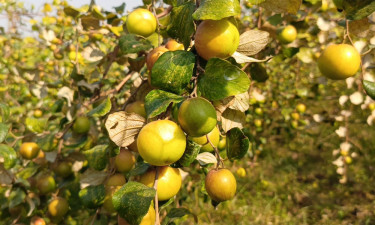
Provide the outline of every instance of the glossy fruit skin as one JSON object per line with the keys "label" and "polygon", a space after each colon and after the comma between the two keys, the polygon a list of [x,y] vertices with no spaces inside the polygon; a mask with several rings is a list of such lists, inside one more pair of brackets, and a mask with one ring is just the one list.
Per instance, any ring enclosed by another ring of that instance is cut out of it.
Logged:
{"label": "glossy fruit skin", "polygon": [[44,195],[50,193],[54,191],[56,187],[56,183],[54,178],[50,175],[47,175],[42,177],[37,180],[37,187],[38,189],[40,194]]}
{"label": "glossy fruit skin", "polygon": [[165,46],[168,50],[173,51],[180,50],[184,50],[184,45],[180,43],[179,43],[173,39],[170,39],[166,44]]}
{"label": "glossy fruit skin", "polygon": [[180,159],[184,152],[186,147],[186,137],[184,133],[178,125],[172,121],[166,120],[157,120],[149,123],[142,128],[138,136],[137,141],[138,152],[144,160],[152,165],[160,166],[164,166],[169,165],[175,162]]}
{"label": "glossy fruit skin", "polygon": [[154,49],[150,52],[148,54],[146,59],[147,69],[151,71],[153,66],[159,57],[164,53],[170,50],[162,46],[161,46]]}
{"label": "glossy fruit skin", "polygon": [[132,103],[131,103],[126,106],[125,111],[129,113],[135,113],[145,118],[146,118],[147,115],[146,114],[144,103],[145,102],[140,101],[136,101]]}
{"label": "glossy fruit skin", "polygon": [[297,37],[297,31],[295,27],[291,25],[289,25],[279,30],[278,37],[278,38],[282,43],[287,44],[293,42]]}
{"label": "glossy fruit skin", "polygon": [[126,26],[129,33],[140,35],[146,37],[150,35],[155,31],[157,26],[157,22],[155,16],[148,10],[140,8],[138,8],[129,14],[126,21]]}
{"label": "glossy fruit skin", "polygon": [[240,177],[245,177],[246,175],[246,170],[242,167],[241,167],[237,169],[236,174]]}
{"label": "glossy fruit skin", "polygon": [[262,126],[262,120],[258,119],[255,119],[254,121],[254,125],[259,128],[260,127]]}
{"label": "glossy fruit skin", "polygon": [[67,200],[63,198],[59,197],[57,197],[57,198],[50,202],[48,206],[48,211],[51,216],[56,218],[60,218],[64,216],[68,211],[69,210],[69,206]]}
{"label": "glossy fruit skin", "polygon": [[328,78],[335,80],[340,80],[345,79],[349,77],[354,76],[360,67],[361,59],[360,55],[356,49],[352,46],[347,44],[334,44],[327,47],[321,55],[318,60],[318,66],[322,74]]}
{"label": "glossy fruit skin", "polygon": [[30,160],[36,158],[38,156],[40,149],[38,145],[34,142],[24,142],[21,146],[19,151],[21,155],[24,159],[28,159]]}
{"label": "glossy fruit skin", "polygon": [[225,201],[228,200],[232,199],[235,195],[236,191],[236,180],[233,174],[227,169],[212,169],[207,175],[205,181],[205,187],[208,194],[211,198],[213,200],[217,202]]}
{"label": "glossy fruit skin", "polygon": [[197,29],[195,36],[195,47],[199,55],[203,58],[207,60],[213,57],[223,58],[224,59],[229,57],[235,52],[239,45],[239,34],[238,30],[236,26],[226,19],[220,20],[205,20],[200,23]]}
{"label": "glossy fruit skin", "polygon": [[73,125],[73,131],[78,134],[83,134],[88,132],[90,128],[90,123],[91,125],[89,118],[85,116],[79,116],[81,117],[77,117]]}
{"label": "glossy fruit skin", "polygon": [[123,186],[126,182],[126,180],[123,174],[118,173],[116,174],[115,174],[109,177],[105,184],[107,186]]}
{"label": "glossy fruit skin", "polygon": [[184,101],[181,105],[179,109],[178,117],[178,121],[184,131],[190,136],[195,137],[199,137],[207,134],[214,129],[217,123],[217,118],[216,111],[214,107],[210,102],[205,99],[200,97],[191,98]]}
{"label": "glossy fruit skin", "polygon": [[128,172],[132,169],[135,164],[136,160],[134,155],[128,150],[124,149],[121,149],[119,154],[115,157],[115,166],[117,170],[118,171],[123,173],[124,172]]}
{"label": "glossy fruit skin", "polygon": [[[151,205],[148,212],[147,213],[143,218],[140,224],[141,225],[154,225],[155,223],[156,215],[154,207]],[[119,216],[118,217],[118,225],[129,225],[126,220]]]}
{"label": "glossy fruit skin", "polygon": [[[203,152],[210,152],[214,151],[214,149],[208,141],[206,135],[199,137],[191,137],[187,138],[195,142],[200,145],[202,145],[200,151]],[[220,139],[220,132],[218,128],[216,126],[211,132],[207,134],[212,144],[216,147],[218,146]]]}
{"label": "glossy fruit skin", "polygon": [[219,142],[218,146],[217,146],[220,151],[225,149],[226,147],[226,137],[222,137],[222,138]]}
{"label": "glossy fruit skin", "polygon": [[[182,182],[182,178],[179,169],[170,167],[168,166],[164,166],[166,167],[160,167],[159,169],[158,184],[157,188],[158,200],[160,201],[164,201],[169,199],[175,196],[179,191],[181,187]],[[153,187],[155,178],[155,169],[154,169],[147,171],[145,174],[141,175],[139,182],[144,184],[149,187]]]}
{"label": "glossy fruit skin", "polygon": [[123,186],[107,186],[105,187],[106,193],[105,198],[103,203],[103,207],[107,212],[111,213],[115,213],[116,211],[113,205],[112,201],[112,197],[114,193],[122,187]]}

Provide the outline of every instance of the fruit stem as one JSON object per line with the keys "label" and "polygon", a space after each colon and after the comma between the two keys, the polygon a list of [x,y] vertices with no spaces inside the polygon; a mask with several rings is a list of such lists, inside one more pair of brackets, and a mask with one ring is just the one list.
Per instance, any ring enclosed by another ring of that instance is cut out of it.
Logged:
{"label": "fruit stem", "polygon": [[216,170],[217,168],[218,170],[220,163],[222,166],[222,168],[224,168],[224,164],[222,159],[221,158],[219,154],[219,152],[216,146],[215,147],[209,138],[208,134],[206,134],[207,141],[209,142],[213,149],[214,149],[217,160]]}
{"label": "fruit stem", "polygon": [[156,192],[154,201],[155,207],[155,225],[160,225],[159,217],[158,200],[157,189],[158,181],[159,171],[159,167],[156,166],[155,169],[155,179],[153,188],[154,188]]}
{"label": "fruit stem", "polygon": [[157,23],[158,27],[157,25],[158,42],[158,46],[159,46],[161,45],[159,36],[160,34],[160,27],[161,25],[157,16],[156,11],[155,4],[155,0],[152,0],[152,5],[153,13],[156,19]]}

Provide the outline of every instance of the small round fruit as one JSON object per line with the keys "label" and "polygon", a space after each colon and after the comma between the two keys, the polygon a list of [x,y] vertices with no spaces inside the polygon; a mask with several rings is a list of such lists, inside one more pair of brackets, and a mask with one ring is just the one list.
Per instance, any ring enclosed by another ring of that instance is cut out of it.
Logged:
{"label": "small round fruit", "polygon": [[173,39],[172,39],[168,41],[165,46],[168,50],[173,51],[180,50],[184,50],[184,45],[180,43],[179,43]]}
{"label": "small round fruit", "polygon": [[353,46],[346,44],[334,44],[327,47],[321,55],[318,60],[318,66],[322,74],[328,78],[335,80],[340,80],[345,79],[349,77],[354,76],[360,67],[361,59],[359,54],[357,50]]}
{"label": "small round fruit", "polygon": [[137,143],[138,151],[141,156],[144,160],[152,165],[161,166],[168,165],[175,162],[180,159],[184,152],[186,147],[186,138],[184,133],[179,126],[175,123],[171,121],[167,120],[157,120],[149,123],[141,129],[137,139]]}
{"label": "small round fruit", "polygon": [[67,161],[63,161],[58,164],[54,170],[55,173],[59,176],[65,178],[69,176],[73,173],[72,167],[72,163]]}
{"label": "small round fruit", "polygon": [[106,186],[105,191],[106,189],[106,193],[103,204],[103,208],[108,212],[111,213],[115,213],[116,211],[113,205],[112,200],[113,194],[123,186]]}
{"label": "small round fruit", "polygon": [[146,118],[146,113],[145,109],[144,102],[140,101],[136,101],[134,102],[129,104],[125,107],[125,111],[129,113],[135,113],[145,118]]}
{"label": "small round fruit", "polygon": [[375,110],[375,103],[374,102],[370,102],[372,103],[369,103],[368,107],[371,111]]}
{"label": "small round fruit", "polygon": [[90,128],[90,121],[88,117],[84,116],[79,116],[81,117],[77,117],[73,125],[73,130],[74,132],[79,134],[83,134],[88,132]]}
{"label": "small round fruit", "polygon": [[56,187],[56,183],[54,178],[50,175],[47,175],[42,177],[37,180],[37,187],[38,189],[40,194],[44,195],[50,193],[54,191]]}
{"label": "small round fruit", "polygon": [[48,211],[51,216],[56,218],[60,218],[64,216],[68,211],[69,210],[69,206],[67,200],[63,198],[59,197],[57,197],[49,203],[48,207]]}
{"label": "small round fruit", "polygon": [[135,164],[136,160],[134,155],[128,150],[124,149],[121,149],[120,153],[115,157],[115,166],[118,172],[128,172],[132,169]]}
{"label": "small round fruit", "polygon": [[222,137],[222,138],[219,142],[218,146],[217,146],[220,151],[225,149],[226,147],[226,137]]}
{"label": "small round fruit", "polygon": [[255,114],[260,115],[260,116],[263,115],[263,112],[262,108],[256,108],[255,110]]}
{"label": "small round fruit", "polygon": [[44,219],[40,217],[36,216],[35,216],[31,219],[30,224],[31,225],[46,225],[46,223]]}
{"label": "small round fruit", "polygon": [[116,173],[118,174],[115,174],[109,177],[105,184],[107,186],[123,186],[126,182],[126,180],[123,174],[122,174]]}
{"label": "small round fruit", "polygon": [[[151,205],[148,212],[147,213],[143,218],[140,224],[141,225],[154,225],[155,223],[156,216],[155,211],[153,206]],[[129,225],[126,220],[119,216],[118,217],[118,225]]]}
{"label": "small round fruit", "polygon": [[[164,201],[169,199],[175,196],[179,191],[181,187],[182,182],[182,178],[179,169],[170,167],[168,166],[164,166],[166,167],[159,167],[159,172],[157,189],[158,199],[160,201]],[[141,175],[139,182],[145,184],[146,186],[153,187],[155,178],[155,169],[152,169],[145,173],[146,174]]]}
{"label": "small round fruit", "polygon": [[184,101],[181,105],[179,109],[178,117],[178,121],[184,131],[190,136],[195,137],[199,137],[207,134],[214,129],[217,123],[217,118],[216,111],[214,107],[210,102],[205,99],[200,97],[191,98]]}
{"label": "small round fruit", "polygon": [[28,159],[30,160],[36,158],[38,156],[40,149],[38,145],[34,142],[24,142],[21,146],[19,151],[21,155],[24,159]]}
{"label": "small round fruit", "polygon": [[246,170],[242,167],[241,167],[237,169],[236,174],[240,177],[245,177],[246,175]]}
{"label": "small round fruit", "polygon": [[127,16],[126,25],[128,32],[134,34],[140,35],[146,37],[150,35],[155,31],[157,26],[157,22],[155,16],[148,10],[140,8],[138,8],[132,12]]}
{"label": "small round fruit", "polygon": [[258,119],[255,119],[254,121],[254,125],[259,128],[260,127],[262,126],[262,120]]}
{"label": "small round fruit", "polygon": [[303,104],[301,103],[296,106],[296,110],[300,113],[304,113],[306,110],[306,105]]}
{"label": "small round fruit", "polygon": [[235,52],[239,45],[239,34],[238,30],[236,26],[226,19],[220,20],[205,20],[200,23],[197,29],[195,36],[195,47],[199,55],[203,58],[208,60],[213,57],[223,58],[224,59],[229,57]]}
{"label": "small round fruit", "polygon": [[291,123],[292,128],[293,128],[297,129],[299,125],[297,120],[292,120]]}
{"label": "small round fruit", "polygon": [[170,50],[162,46],[161,46],[154,49],[150,52],[148,54],[146,59],[147,69],[151,71],[153,66],[159,57],[164,53]]}
{"label": "small round fruit", "polygon": [[[210,152],[214,151],[214,149],[210,143],[209,144],[206,135],[199,137],[189,137],[189,139],[195,142],[200,145],[202,145],[200,151],[203,152]],[[211,132],[207,134],[212,144],[216,147],[218,146],[220,139],[220,133],[218,128],[216,126]]]}
{"label": "small round fruit", "polygon": [[300,118],[300,117],[299,113],[293,112],[291,115],[291,117],[295,120],[299,120]]}
{"label": "small round fruit", "polygon": [[232,173],[227,169],[212,169],[207,175],[205,181],[205,187],[208,194],[211,198],[213,200],[219,202],[229,200],[233,198],[236,192],[236,180]]}
{"label": "small round fruit", "polygon": [[279,30],[278,37],[278,38],[282,43],[287,44],[292,42],[296,39],[297,35],[297,31],[295,27],[291,25],[289,25]]}
{"label": "small round fruit", "polygon": [[42,117],[43,113],[42,110],[38,109],[34,110],[34,117],[38,118]]}

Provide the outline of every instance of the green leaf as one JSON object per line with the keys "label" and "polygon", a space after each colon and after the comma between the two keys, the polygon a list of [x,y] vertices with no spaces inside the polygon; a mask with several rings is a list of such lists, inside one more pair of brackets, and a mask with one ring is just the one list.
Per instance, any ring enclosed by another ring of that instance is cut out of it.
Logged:
{"label": "green leaf", "polygon": [[137,182],[129,182],[116,192],[115,192],[112,198],[112,202],[114,207],[121,217],[131,224],[140,224],[141,220],[147,213],[150,207],[151,203],[156,193],[155,189],[148,187],[147,186]]}
{"label": "green leaf", "polygon": [[78,16],[80,13],[81,12],[77,9],[71,6],[66,6],[68,7],[64,7],[64,12],[65,14],[74,18]]}
{"label": "green leaf", "polygon": [[297,54],[299,52],[299,48],[296,48],[292,47],[290,48],[283,48],[283,55],[288,58],[290,58]]}
{"label": "green leaf", "polygon": [[90,112],[86,115],[96,117],[100,117],[105,115],[110,111],[112,106],[110,98],[108,97],[107,99],[98,106],[90,111]]}
{"label": "green leaf", "polygon": [[9,127],[9,126],[5,124],[0,122],[0,142],[3,142],[5,139],[8,133]]}
{"label": "green leaf", "polygon": [[40,138],[40,139],[37,140],[37,143],[40,148],[41,149],[46,152],[49,152],[55,150],[57,145],[58,144],[54,143],[55,138],[55,134],[52,133]]}
{"label": "green leaf", "polygon": [[190,41],[195,29],[194,23],[192,15],[195,9],[195,4],[191,2],[189,2],[177,7],[173,7],[173,8],[171,12],[171,19],[169,20],[172,22],[168,25],[167,30],[168,35],[173,38],[184,44],[186,50],[190,44]]}
{"label": "green leaf", "polygon": [[200,145],[188,139],[186,149],[182,157],[175,163],[171,166],[176,168],[183,167],[187,167],[195,160],[199,153],[200,149]]}
{"label": "green leaf", "polygon": [[124,11],[126,5],[127,4],[123,3],[119,6],[115,7],[113,7],[117,13],[118,13],[122,14]]}
{"label": "green leaf", "polygon": [[0,103],[1,121],[0,119],[0,121],[4,122],[7,121],[10,115],[10,110],[8,106],[2,103]]}
{"label": "green leaf", "polygon": [[124,54],[137,53],[141,51],[146,51],[152,48],[152,46],[151,42],[144,38],[140,36],[137,36],[133,34],[126,34],[121,37],[119,41],[119,45],[122,53]]}
{"label": "green leaf", "polygon": [[13,188],[9,196],[9,208],[12,208],[18,205],[24,201],[26,196],[26,193],[22,190],[24,189],[18,188]]}
{"label": "green leaf", "polygon": [[241,12],[240,1],[238,0],[202,0],[200,5],[198,9],[193,13],[193,18],[196,20],[209,20],[207,19],[215,20],[219,20],[228,17],[239,15]]}
{"label": "green leaf", "polygon": [[249,149],[250,145],[250,142],[247,136],[245,136],[241,129],[237,128],[232,128],[232,129],[228,131],[226,135],[227,145],[227,154],[228,158],[232,161],[236,159],[240,159],[243,158]]}
{"label": "green leaf", "polygon": [[148,119],[156,116],[166,111],[168,107],[171,103],[178,103],[184,100],[184,97],[171,93],[161,90],[151,90],[153,91],[149,92],[145,98],[145,107]]}
{"label": "green leaf", "polygon": [[27,168],[25,168],[19,172],[17,174],[17,178],[23,179],[25,180],[31,177],[38,172],[39,166],[38,164],[28,164]]}
{"label": "green leaf", "polygon": [[265,9],[274,13],[287,13],[296,14],[298,11],[302,3],[302,0],[267,0],[259,5],[264,8],[266,8]]}
{"label": "green leaf", "polygon": [[134,168],[130,171],[128,175],[129,177],[132,176],[136,176],[141,175],[145,173],[146,173],[150,166],[148,163],[142,162],[138,162]]}
{"label": "green leaf", "polygon": [[198,91],[206,98],[213,101],[223,99],[227,97],[243,93],[247,91],[250,85],[250,80],[246,74],[236,66],[222,59],[216,58],[211,58],[207,63],[205,70],[205,74],[201,76],[198,82]]}
{"label": "green leaf", "polygon": [[250,69],[250,74],[252,79],[258,82],[265,82],[269,77],[265,68],[261,64],[257,63],[252,63],[250,66],[249,71]]}
{"label": "green leaf", "polygon": [[370,81],[364,80],[363,82],[363,86],[368,96],[372,98],[374,101],[375,99],[375,83]]}
{"label": "green leaf", "polygon": [[102,170],[106,167],[108,159],[107,148],[109,146],[105,145],[98,145],[93,148],[85,151],[83,151],[83,153],[88,161],[89,166],[97,170]]}
{"label": "green leaf", "polygon": [[48,118],[38,118],[40,119],[30,117],[28,118],[26,118],[26,125],[29,130],[35,133],[42,133],[44,131],[47,124]]}
{"label": "green leaf", "polygon": [[283,19],[284,18],[280,15],[282,14],[276,14],[272,16],[267,19],[268,22],[274,26],[276,26],[282,23]]}
{"label": "green leaf", "polygon": [[189,210],[185,208],[172,208],[167,215],[167,217],[171,219],[174,218],[179,218],[184,216],[187,215],[191,214],[190,210]]}
{"label": "green leaf", "polygon": [[4,158],[4,165],[5,169],[9,169],[12,168],[15,164],[17,159],[17,155],[15,151],[12,147],[8,147],[10,146],[4,144],[0,144],[0,156]]}
{"label": "green leaf", "polygon": [[105,188],[103,184],[96,186],[89,186],[79,191],[79,197],[81,201],[85,207],[93,209],[98,207],[103,204],[105,197],[106,193]]}
{"label": "green leaf", "polygon": [[191,52],[179,50],[177,51],[170,51],[166,52],[160,56],[154,65],[151,72],[151,82],[152,86],[160,88],[160,89],[178,94],[181,94],[186,87],[189,83],[193,74],[193,72],[195,61],[195,55]]}
{"label": "green leaf", "polygon": [[373,0],[343,0],[343,9],[345,10],[347,19],[352,20],[359,20],[368,16],[374,12],[375,10],[375,1]]}

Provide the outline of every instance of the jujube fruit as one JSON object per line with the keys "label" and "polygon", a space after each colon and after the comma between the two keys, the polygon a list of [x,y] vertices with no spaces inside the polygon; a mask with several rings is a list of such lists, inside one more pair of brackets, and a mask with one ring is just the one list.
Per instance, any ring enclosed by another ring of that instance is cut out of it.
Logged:
{"label": "jujube fruit", "polygon": [[150,35],[155,31],[157,26],[157,22],[155,16],[148,10],[140,8],[138,8],[129,14],[126,21],[126,26],[129,33],[140,35],[146,37]]}
{"label": "jujube fruit", "polygon": [[235,196],[236,190],[236,180],[232,173],[227,169],[212,169],[207,175],[205,181],[205,187],[208,194],[211,198],[213,200],[217,202],[226,201],[226,200],[230,200]]}
{"label": "jujube fruit", "polygon": [[37,157],[39,153],[40,149],[38,145],[34,142],[24,142],[21,146],[19,151],[22,157],[26,159],[33,159]]}
{"label": "jujube fruit", "polygon": [[[200,149],[201,152],[210,152],[214,151],[214,149],[210,143],[208,141],[206,135],[199,137],[189,137],[189,139],[197,143],[198,144],[202,145]],[[218,128],[217,127],[213,127],[215,128],[210,132],[207,135],[213,145],[216,147],[218,146],[220,139],[220,133]]]}
{"label": "jujube fruit", "polygon": [[142,128],[138,136],[137,141],[138,152],[144,160],[152,165],[161,166],[169,165],[175,162],[180,159],[184,152],[186,147],[186,137],[184,133],[179,126],[175,123],[169,120],[157,120],[149,123]]}

